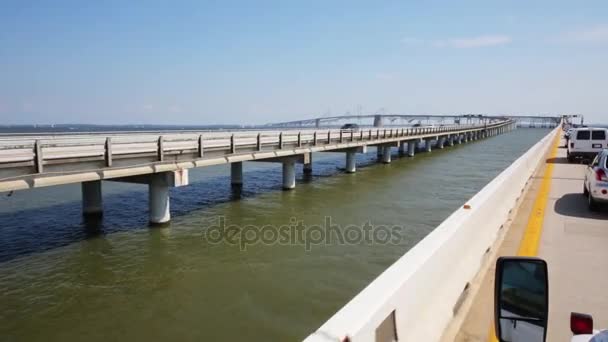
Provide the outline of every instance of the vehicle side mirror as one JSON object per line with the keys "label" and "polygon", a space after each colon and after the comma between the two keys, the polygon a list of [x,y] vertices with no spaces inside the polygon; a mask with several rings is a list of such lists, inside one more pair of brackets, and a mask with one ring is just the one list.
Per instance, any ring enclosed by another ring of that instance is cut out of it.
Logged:
{"label": "vehicle side mirror", "polygon": [[494,318],[496,335],[500,342],[544,342],[546,338],[548,315],[548,280],[547,265],[545,261],[539,258],[517,257],[500,257],[496,263],[495,286]]}

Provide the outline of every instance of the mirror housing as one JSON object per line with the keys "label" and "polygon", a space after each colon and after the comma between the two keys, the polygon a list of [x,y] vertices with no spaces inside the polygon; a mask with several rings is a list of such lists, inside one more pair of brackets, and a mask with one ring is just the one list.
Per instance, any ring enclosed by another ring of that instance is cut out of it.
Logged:
{"label": "mirror housing", "polygon": [[544,342],[546,338],[548,315],[548,280],[547,265],[545,261],[539,258],[521,257],[499,257],[496,263],[494,317],[496,337],[502,342]]}

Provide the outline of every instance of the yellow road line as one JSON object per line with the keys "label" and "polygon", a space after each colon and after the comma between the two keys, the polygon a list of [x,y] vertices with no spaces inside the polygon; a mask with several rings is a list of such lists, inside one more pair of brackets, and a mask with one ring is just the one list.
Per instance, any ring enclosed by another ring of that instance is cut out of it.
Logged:
{"label": "yellow road line", "polygon": [[[537,255],[541,237],[545,212],[551,186],[551,178],[553,171],[554,163],[548,163],[544,172],[540,187],[535,199],[534,205],[526,226],[525,232],[519,247],[517,255],[522,256],[532,257]],[[558,133],[554,139],[550,157],[552,159],[556,157],[558,149],[560,135]],[[488,339],[489,342],[498,342],[493,322],[490,328],[490,333]]]}

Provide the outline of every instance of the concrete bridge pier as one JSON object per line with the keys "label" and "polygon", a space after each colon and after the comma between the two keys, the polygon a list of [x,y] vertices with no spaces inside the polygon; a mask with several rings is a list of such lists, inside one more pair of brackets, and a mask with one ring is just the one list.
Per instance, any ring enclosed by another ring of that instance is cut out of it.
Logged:
{"label": "concrete bridge pier", "polygon": [[377,147],[376,145],[377,154],[377,158],[380,162],[382,160],[383,156],[383,146],[379,145]]}
{"label": "concrete bridge pier", "polygon": [[417,143],[417,141],[413,140],[409,141],[408,142],[408,156],[410,157],[414,157]]}
{"label": "concrete bridge pier", "polygon": [[383,152],[382,155],[382,161],[384,164],[388,164],[391,163],[391,146],[389,145],[387,146],[383,146],[382,148]]}
{"label": "concrete bridge pier", "polygon": [[313,168],[312,161],[312,153],[305,153],[304,156],[303,169],[303,173],[306,174],[312,174],[312,166]]}
{"label": "concrete bridge pier", "polygon": [[425,142],[425,151],[427,152],[431,152],[432,150],[432,143],[433,139],[426,139]]}
{"label": "concrete bridge pier", "polygon": [[295,188],[295,160],[291,159],[286,159],[282,164],[282,168],[283,182],[282,186],[284,190],[290,190]]}
{"label": "concrete bridge pier", "polygon": [[241,162],[233,162],[235,163],[231,163],[231,185],[235,187],[239,187],[242,186],[243,182],[243,163]]}
{"label": "concrete bridge pier", "polygon": [[345,167],[346,173],[355,173],[356,171],[356,151],[352,150],[354,151],[350,151],[346,152],[346,162]]}
{"label": "concrete bridge pier", "polygon": [[83,182],[81,183],[82,199],[82,208],[84,216],[102,216],[103,212],[102,197],[102,188],[101,181],[100,180],[96,181]]}
{"label": "concrete bridge pier", "polygon": [[400,156],[404,156],[406,153],[406,146],[407,142],[406,141],[403,141],[399,142],[399,147],[398,152]]}
{"label": "concrete bridge pier", "polygon": [[149,190],[149,221],[151,225],[160,225],[168,223],[170,220],[170,202],[169,185],[166,180],[164,173],[150,175]]}
{"label": "concrete bridge pier", "polygon": [[149,222],[151,226],[167,224],[170,220],[170,204],[169,187],[175,187],[186,186],[189,182],[189,176],[188,169],[182,169],[175,171],[171,171],[139,175],[107,179],[110,181],[122,182],[148,185],[149,209]]}
{"label": "concrete bridge pier", "polygon": [[454,137],[453,135],[449,135],[447,139],[447,143],[449,147],[454,146]]}
{"label": "concrete bridge pier", "polygon": [[443,149],[444,147],[445,142],[446,138],[445,137],[441,137],[437,140],[437,145],[435,146],[439,149]]}

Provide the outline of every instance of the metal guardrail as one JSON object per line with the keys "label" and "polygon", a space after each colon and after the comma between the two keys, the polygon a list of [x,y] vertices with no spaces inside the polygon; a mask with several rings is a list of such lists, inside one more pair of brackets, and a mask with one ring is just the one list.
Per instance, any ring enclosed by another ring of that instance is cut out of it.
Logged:
{"label": "metal guardrail", "polygon": [[45,173],[45,165],[64,164],[95,161],[102,162],[104,167],[112,167],[116,160],[141,157],[152,157],[157,163],[187,155],[192,159],[204,158],[210,153],[234,154],[259,151],[279,150],[287,147],[291,148],[338,144],[348,142],[365,142],[376,143],[382,140],[488,129],[504,125],[511,121],[505,121],[500,123],[484,125],[454,125],[438,127],[419,127],[385,128],[358,130],[301,130],[238,132],[178,132],[165,134],[117,133],[102,135],[91,135],[87,134],[66,136],[44,135],[40,136],[4,137],[0,138],[0,170],[13,168],[34,167],[34,172],[28,174]]}

